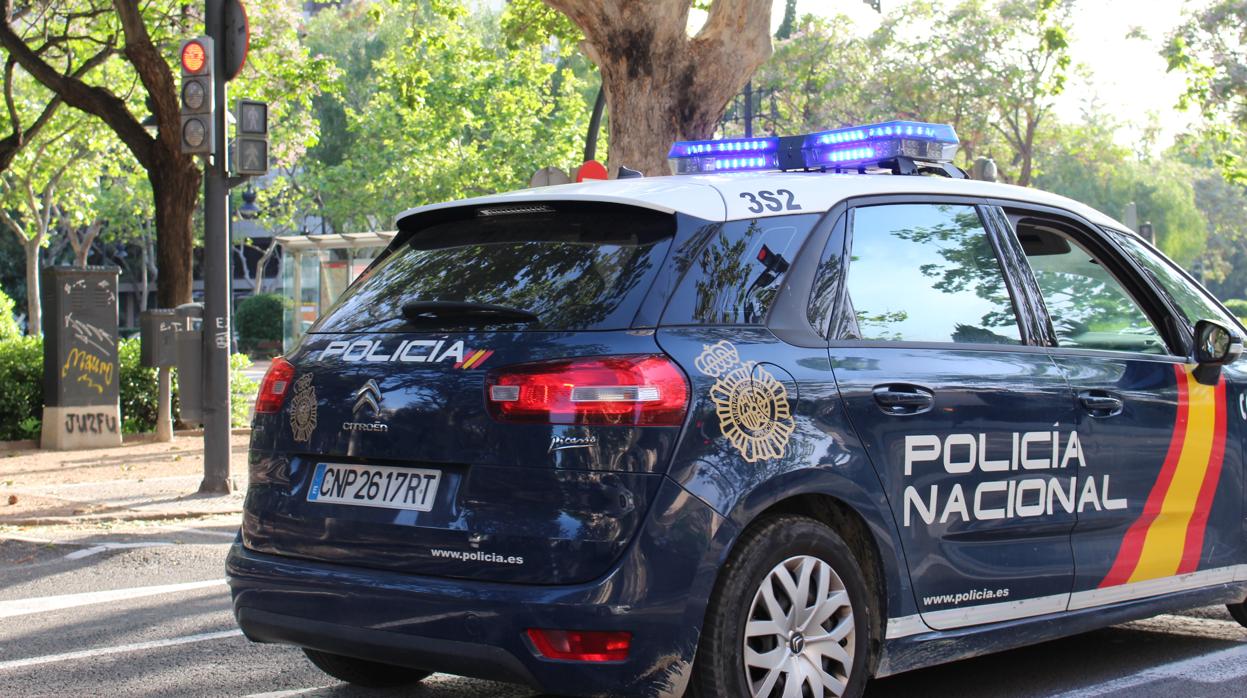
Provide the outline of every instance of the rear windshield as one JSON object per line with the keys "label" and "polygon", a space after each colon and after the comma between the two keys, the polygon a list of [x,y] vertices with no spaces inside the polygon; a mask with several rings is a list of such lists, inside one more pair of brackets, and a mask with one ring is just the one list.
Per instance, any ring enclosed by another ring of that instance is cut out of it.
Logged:
{"label": "rear windshield", "polygon": [[433,301],[496,305],[536,315],[535,320],[512,325],[496,320],[490,324],[501,329],[557,330],[627,329],[667,254],[676,227],[673,215],[628,206],[597,204],[591,205],[529,206],[512,213],[506,207],[476,210],[470,218],[443,222],[418,230],[358,279],[310,331],[321,333],[407,331],[415,330],[404,316],[403,305],[414,302]]}

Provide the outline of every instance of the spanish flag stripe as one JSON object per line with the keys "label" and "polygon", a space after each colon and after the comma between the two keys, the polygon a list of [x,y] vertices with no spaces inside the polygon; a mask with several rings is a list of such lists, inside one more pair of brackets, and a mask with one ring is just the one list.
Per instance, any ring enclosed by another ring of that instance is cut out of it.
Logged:
{"label": "spanish flag stripe", "polygon": [[1182,366],[1175,366],[1177,393],[1177,411],[1173,433],[1168,451],[1161,471],[1145,503],[1143,513],[1130,527],[1126,533],[1114,564],[1100,586],[1105,587],[1123,584],[1133,575],[1138,562],[1148,528],[1160,512],[1163,499],[1175,473],[1186,435],[1189,405],[1186,373]]}
{"label": "spanish flag stripe", "polygon": [[1226,386],[1223,376],[1216,386],[1214,401],[1215,413],[1215,426],[1210,460],[1186,534],[1183,555],[1177,573],[1182,574],[1196,571],[1201,558],[1206,526],[1221,474],[1226,446],[1227,411],[1226,404]]}
{"label": "spanish flag stripe", "polygon": [[1191,372],[1184,377],[1188,386],[1188,424],[1180,458],[1172,480],[1165,494],[1159,515],[1152,521],[1145,538],[1138,565],[1128,581],[1134,582],[1176,575],[1181,562],[1186,537],[1203,483],[1210,467],[1218,409],[1214,399],[1218,388],[1199,383]]}
{"label": "spanish flag stripe", "polygon": [[486,352],[485,350],[478,350],[473,354],[462,364],[462,368],[466,369],[472,367],[474,363],[478,361]]}

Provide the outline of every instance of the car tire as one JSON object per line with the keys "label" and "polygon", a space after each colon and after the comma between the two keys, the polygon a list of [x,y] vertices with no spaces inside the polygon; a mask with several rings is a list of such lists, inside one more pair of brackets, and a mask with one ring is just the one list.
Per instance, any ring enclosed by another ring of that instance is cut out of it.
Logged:
{"label": "car tire", "polygon": [[427,678],[432,673],[414,669],[328,653],[308,648],[302,649],[308,659],[323,672],[337,679],[358,686],[370,688],[386,688],[413,685]]}
{"label": "car tire", "polygon": [[[762,520],[745,532],[722,571],[710,603],[694,666],[691,694],[696,698],[779,698],[788,680],[804,681],[815,698],[827,696],[861,697],[868,677],[871,618],[875,603],[867,588],[860,565],[843,539],[829,527],[807,516],[783,515]],[[800,590],[803,582],[807,590],[803,613],[793,613],[795,605],[788,589]]]}
{"label": "car tire", "polygon": [[1227,608],[1231,616],[1243,626],[1247,628],[1247,599],[1246,601],[1234,604],[1228,604]]}

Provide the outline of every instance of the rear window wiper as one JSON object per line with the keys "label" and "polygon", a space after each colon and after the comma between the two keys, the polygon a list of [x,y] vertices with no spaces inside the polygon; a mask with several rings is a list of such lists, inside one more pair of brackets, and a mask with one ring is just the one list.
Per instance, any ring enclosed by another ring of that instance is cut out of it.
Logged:
{"label": "rear window wiper", "polygon": [[539,316],[529,311],[495,304],[451,301],[412,301],[402,305],[402,314],[407,321],[415,325],[453,326],[523,323],[538,322]]}

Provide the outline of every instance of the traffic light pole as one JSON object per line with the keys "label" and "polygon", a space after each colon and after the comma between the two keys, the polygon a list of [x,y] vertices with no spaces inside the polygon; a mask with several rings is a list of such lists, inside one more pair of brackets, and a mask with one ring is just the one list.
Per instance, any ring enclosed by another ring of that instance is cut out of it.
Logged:
{"label": "traffic light pole", "polygon": [[[211,160],[204,168],[204,205],[203,278],[205,303],[203,324],[204,388],[204,477],[199,489],[200,493],[229,493],[233,488],[230,474],[230,385],[229,352],[231,334],[229,285],[230,277],[228,198],[230,184],[228,172],[228,139],[226,125],[225,50],[215,50],[213,54],[213,85],[216,108],[212,116],[216,138]],[[225,0],[205,0],[205,30],[219,48],[225,44]]]}

